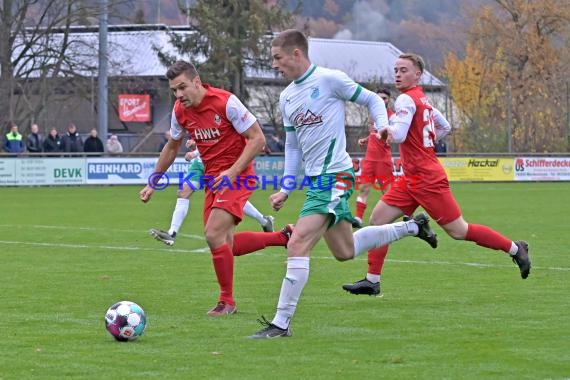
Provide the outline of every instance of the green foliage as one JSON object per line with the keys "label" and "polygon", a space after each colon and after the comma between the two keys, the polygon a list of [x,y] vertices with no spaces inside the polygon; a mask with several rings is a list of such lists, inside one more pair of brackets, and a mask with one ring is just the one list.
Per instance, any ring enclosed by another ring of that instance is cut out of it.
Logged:
{"label": "green foliage", "polygon": [[[451,240],[436,226],[441,245],[434,251],[417,239],[409,238],[393,244],[383,272],[383,298],[348,295],[340,289],[341,284],[362,278],[366,270],[366,257],[342,264],[335,261],[322,241],[313,249],[310,278],[299,304],[291,338],[275,341],[252,341],[245,338],[259,329],[256,319],[261,315],[272,318],[285,270],[285,252],[279,247],[235,259],[235,293],[239,311],[234,317],[211,319],[204,313],[216,303],[217,285],[201,227],[203,192],[193,194],[190,212],[174,247],[167,247],[147,236],[149,227],[168,227],[176,195],[174,188],[156,192],[151,202],[145,205],[138,200],[138,186],[2,188],[0,239],[0,280],[2,306],[0,310],[0,379],[199,379],[222,378],[251,379],[348,379],[378,377],[385,379],[559,379],[568,377],[568,319],[570,283],[570,260],[567,253],[565,217],[570,213],[570,185],[566,183],[519,183],[515,184],[453,184],[453,189],[467,220],[490,225],[510,237],[529,239],[534,267],[528,280],[520,280],[516,266],[502,253],[486,250],[471,243]],[[103,319],[107,307],[120,299],[134,300],[145,309],[149,323],[144,335],[134,343],[118,343],[105,331]],[[295,191],[284,209],[275,214],[278,226],[295,221],[304,195]],[[264,213],[269,214],[268,191],[257,191],[251,201]],[[260,230],[257,223],[246,218],[238,230]]]}
{"label": "green foliage", "polygon": [[[171,41],[181,55],[188,55],[197,67],[203,80],[215,86],[225,88],[231,91],[243,100],[247,100],[248,96],[244,83],[246,69],[270,69],[270,58],[269,49],[270,39],[266,34],[292,26],[292,15],[278,2],[274,5],[268,5],[266,1],[260,0],[218,0],[214,1],[198,0],[194,6],[190,8],[190,29],[194,32],[183,37],[173,33]],[[160,54],[161,58],[166,65],[171,64],[175,58],[167,54]]]}
{"label": "green foliage", "polygon": [[[567,45],[570,41],[570,10],[566,0],[548,0],[541,3],[523,0],[496,0],[488,5],[480,8],[473,14],[473,23],[468,33],[468,41],[465,57],[459,60],[454,53],[447,56],[445,66],[452,96],[456,103],[463,118],[455,126],[463,129],[464,138],[471,140],[459,142],[463,146],[460,151],[498,152],[507,150],[506,138],[509,130],[512,130],[513,152],[558,152],[566,150],[566,138],[570,126],[563,122],[568,116],[567,72],[570,68],[570,56],[567,49],[560,49],[560,45]],[[474,82],[472,72],[476,72],[478,76]],[[509,111],[513,117],[509,122]]]}

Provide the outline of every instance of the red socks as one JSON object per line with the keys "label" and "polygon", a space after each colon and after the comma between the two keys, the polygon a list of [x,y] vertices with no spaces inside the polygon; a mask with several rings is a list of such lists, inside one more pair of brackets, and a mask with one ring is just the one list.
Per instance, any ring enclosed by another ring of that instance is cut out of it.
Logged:
{"label": "red socks", "polygon": [[355,216],[361,219],[362,220],[364,216],[365,211],[367,207],[367,204],[363,202],[357,201],[356,204],[356,211]]}
{"label": "red socks", "polygon": [[389,246],[387,245],[385,246],[379,247],[368,251],[368,273],[380,275],[381,274],[385,259],[388,253]]}
{"label": "red socks", "polygon": [[233,275],[234,259],[232,251],[227,243],[217,248],[211,250],[213,263],[220,290],[220,301],[227,303],[225,304],[235,305],[235,302],[233,298]]}
{"label": "red socks", "polygon": [[234,235],[233,248],[233,256],[240,256],[257,251],[269,246],[286,246],[288,241],[287,237],[282,232],[242,232]]}
{"label": "red socks", "polygon": [[481,246],[492,249],[497,250],[501,250],[507,253],[509,253],[512,243],[512,241],[499,233],[490,228],[484,225],[474,224],[468,224],[468,228],[465,240],[472,241]]}

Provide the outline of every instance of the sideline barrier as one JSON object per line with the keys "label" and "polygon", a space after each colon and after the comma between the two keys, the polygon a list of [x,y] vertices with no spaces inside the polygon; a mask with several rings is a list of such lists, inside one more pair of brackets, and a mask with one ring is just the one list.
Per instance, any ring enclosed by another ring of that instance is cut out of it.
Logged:
{"label": "sideline barrier", "polygon": [[[80,185],[90,185],[94,184],[111,185],[146,184],[153,171],[158,157],[44,157],[0,157],[0,186]],[[470,181],[474,182],[493,181],[570,181],[570,157],[533,157],[522,156],[513,158],[497,157],[440,157],[439,159],[446,171],[450,181]],[[284,165],[283,156],[260,156],[255,159],[254,168],[258,176],[282,176]],[[189,163],[179,156],[167,173],[170,184],[178,184],[186,173]],[[398,176],[403,174],[400,160],[396,157],[393,161],[394,165],[394,175]],[[356,173],[359,175],[362,157],[353,157],[353,165]]]}

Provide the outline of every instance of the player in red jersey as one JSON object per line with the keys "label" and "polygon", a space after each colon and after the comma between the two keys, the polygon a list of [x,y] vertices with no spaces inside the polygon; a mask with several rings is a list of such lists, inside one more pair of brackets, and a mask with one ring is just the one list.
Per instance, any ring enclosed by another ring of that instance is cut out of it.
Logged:
{"label": "player in red jersey", "polygon": [[[366,151],[364,159],[362,163],[360,176],[363,182],[359,184],[359,193],[356,200],[356,210],[353,222],[353,228],[361,228],[364,214],[367,207],[367,201],[369,193],[373,183],[380,187],[383,193],[388,190],[393,174],[393,168],[391,150],[390,145],[383,140],[379,139],[375,129],[373,120],[370,117],[368,123],[369,131],[369,135],[358,140],[358,144],[362,146],[366,145]],[[391,92],[385,88],[381,88],[376,92],[384,102],[389,119],[394,113],[389,107]]]}
{"label": "player in red jersey", "polygon": [[[420,205],[453,239],[472,241],[481,246],[506,252],[518,266],[523,280],[528,277],[531,267],[531,262],[528,252],[528,244],[524,241],[513,241],[484,225],[468,223],[463,219],[460,209],[451,191],[446,174],[434,151],[435,142],[444,136],[445,132],[434,125],[434,110],[427,100],[422,88],[418,85],[424,69],[423,59],[417,54],[401,54],[395,64],[395,86],[401,93],[395,103],[395,114],[389,126],[380,131],[387,141],[400,144],[400,154],[407,186],[393,186],[382,198],[373,211],[370,222],[379,225],[389,223],[403,215],[411,215]],[[379,294],[379,279],[376,284],[367,277],[353,284],[343,286],[344,289],[354,294]],[[378,254],[386,256],[388,250],[386,246],[369,251],[369,254]]]}
{"label": "player in red jersey", "polygon": [[[265,144],[265,138],[258,122],[251,112],[231,93],[202,83],[198,73],[193,64],[183,61],[177,61],[168,70],[166,75],[169,80],[169,85],[176,98],[171,119],[171,138],[161,152],[154,173],[164,173],[174,161],[179,151],[186,130],[196,142],[204,165],[205,198],[204,205],[204,234],[212,254],[214,268],[220,288],[220,298],[216,306],[208,312],[208,316],[221,316],[235,313],[237,309],[233,296],[233,257],[245,254],[269,246],[286,246],[291,230],[289,226],[281,232],[269,233],[244,232],[234,236],[234,227],[243,219],[243,207],[251,195],[256,184],[252,162],[254,158],[262,149]],[[144,203],[149,201],[154,191],[153,183],[150,183],[138,193]],[[157,182],[160,178],[153,178],[153,182]]]}

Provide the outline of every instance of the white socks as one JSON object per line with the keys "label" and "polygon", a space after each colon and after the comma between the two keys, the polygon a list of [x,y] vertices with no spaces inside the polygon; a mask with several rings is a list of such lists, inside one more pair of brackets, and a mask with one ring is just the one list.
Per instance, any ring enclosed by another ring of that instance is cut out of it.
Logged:
{"label": "white socks", "polygon": [[379,283],[381,275],[377,274],[366,273],[366,279],[372,283]]}
{"label": "white socks", "polygon": [[284,280],[283,280],[277,307],[277,311],[272,323],[278,327],[286,330],[296,310],[297,303],[303,289],[308,280],[309,274],[309,269],[310,257],[289,257],[287,260],[287,271]]}
{"label": "white socks", "polygon": [[257,210],[255,206],[248,201],[247,201],[243,209],[244,213],[248,216],[255,219],[263,226],[267,225],[267,221],[263,215]]}
{"label": "white socks", "polygon": [[170,228],[168,232],[171,236],[175,233],[179,233],[178,232],[188,212],[189,208],[189,199],[181,198],[177,198],[176,206],[173,212]]}
{"label": "white socks", "polygon": [[513,241],[510,249],[509,251],[509,255],[511,256],[515,256],[518,252],[518,247]]}
{"label": "white socks", "polygon": [[399,222],[378,226],[368,226],[360,229],[353,234],[354,240],[354,257],[356,257],[362,253],[371,249],[387,245],[404,237],[417,235],[418,231],[418,225],[414,222]]}

